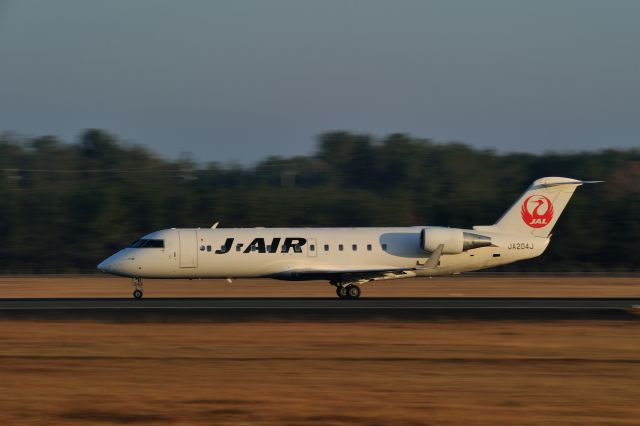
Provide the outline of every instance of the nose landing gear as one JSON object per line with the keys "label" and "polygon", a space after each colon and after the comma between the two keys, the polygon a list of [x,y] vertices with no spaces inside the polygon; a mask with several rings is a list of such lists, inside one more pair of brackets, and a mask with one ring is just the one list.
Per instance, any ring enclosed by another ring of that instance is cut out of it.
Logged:
{"label": "nose landing gear", "polygon": [[136,299],[141,299],[143,296],[143,288],[142,279],[140,278],[134,278],[133,281],[134,288],[133,297]]}

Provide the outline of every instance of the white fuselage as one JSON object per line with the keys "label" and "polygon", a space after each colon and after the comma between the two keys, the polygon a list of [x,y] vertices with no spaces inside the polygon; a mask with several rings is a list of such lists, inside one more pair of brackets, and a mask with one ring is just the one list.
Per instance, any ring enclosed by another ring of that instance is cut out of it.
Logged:
{"label": "white fuselage", "polygon": [[289,280],[303,280],[326,279],[335,287],[339,298],[357,299],[360,295],[359,283],[420,276],[435,276],[453,274],[493,267],[539,256],[546,250],[553,227],[578,186],[591,182],[561,177],[543,177],[533,182],[528,188],[494,225],[476,226],[472,229],[446,228],[434,226],[359,228],[243,228],[169,229],[151,233],[97,265],[100,270],[117,275],[133,277],[135,298],[142,298],[142,278],[213,278],[266,277]]}
{"label": "white fuselage", "polygon": [[417,276],[432,276],[452,274],[492,267],[538,256],[543,253],[549,243],[549,239],[527,235],[515,235],[484,230],[481,234],[491,238],[492,246],[472,249],[458,254],[443,254],[435,267],[421,268],[432,254],[421,249],[420,234],[423,227],[383,227],[377,228],[263,228],[167,229],[148,234],[143,239],[163,242],[161,247],[124,248],[98,265],[101,270],[117,275],[141,278],[211,278],[266,277],[290,280],[333,278],[342,271],[396,271],[380,275],[377,279],[387,279]]}

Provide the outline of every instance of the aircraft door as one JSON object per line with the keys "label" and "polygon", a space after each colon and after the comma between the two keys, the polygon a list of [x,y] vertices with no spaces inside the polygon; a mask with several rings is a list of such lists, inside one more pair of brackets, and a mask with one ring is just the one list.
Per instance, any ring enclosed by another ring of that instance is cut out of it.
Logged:
{"label": "aircraft door", "polygon": [[198,263],[197,236],[197,232],[194,230],[179,230],[180,250],[180,268],[193,268],[197,267]]}
{"label": "aircraft door", "polygon": [[307,242],[307,251],[308,257],[316,257],[318,249],[317,242],[315,238],[309,238]]}

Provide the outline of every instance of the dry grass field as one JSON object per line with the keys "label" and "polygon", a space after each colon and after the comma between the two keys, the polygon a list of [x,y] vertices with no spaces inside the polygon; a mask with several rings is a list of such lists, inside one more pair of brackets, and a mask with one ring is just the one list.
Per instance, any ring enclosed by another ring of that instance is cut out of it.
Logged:
{"label": "dry grass field", "polygon": [[[640,321],[492,321],[354,322],[122,323],[75,321],[29,321],[1,320],[0,325],[0,425],[318,425],[512,425],[516,424],[633,425],[640,424]],[[620,278],[474,277],[410,280],[363,286],[365,296],[432,296],[436,297],[481,296],[640,296],[639,279]],[[223,281],[148,281],[145,297],[333,297],[333,289],[324,283],[282,283],[267,280],[239,281],[230,285]],[[97,277],[61,278],[4,278],[0,279],[0,297],[130,297],[129,279]]]}
{"label": "dry grass field", "polygon": [[489,322],[249,323],[119,324],[84,322],[31,322],[1,321],[0,332],[0,425],[164,424],[177,425],[347,425],[512,424],[637,425],[640,418],[640,322]]}
{"label": "dry grass field", "polygon": [[[362,286],[363,297],[640,297],[640,277],[562,277],[532,276],[468,276],[463,275],[428,279],[403,279],[366,284]],[[265,279],[239,279],[230,284],[224,280],[145,280],[145,297],[335,297],[335,290],[326,281],[289,282]],[[133,289],[130,279],[103,275],[91,276],[61,277],[0,277],[0,298],[16,298],[67,297],[79,298],[88,297],[130,297]]]}

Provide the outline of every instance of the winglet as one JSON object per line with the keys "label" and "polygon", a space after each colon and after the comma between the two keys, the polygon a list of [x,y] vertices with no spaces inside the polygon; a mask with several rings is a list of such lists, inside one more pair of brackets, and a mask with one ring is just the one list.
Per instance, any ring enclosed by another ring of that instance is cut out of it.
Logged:
{"label": "winglet", "polygon": [[220,222],[215,222],[211,227],[211,229],[214,229],[218,227],[219,223]]}
{"label": "winglet", "polygon": [[435,269],[437,266],[443,250],[444,248],[444,244],[439,244],[441,245],[438,245],[434,252],[431,253],[431,255],[428,260],[424,265],[423,267],[419,268],[420,269]]}

